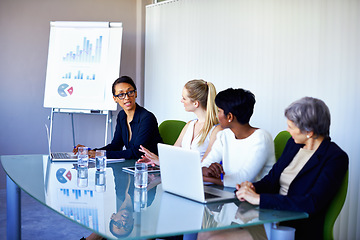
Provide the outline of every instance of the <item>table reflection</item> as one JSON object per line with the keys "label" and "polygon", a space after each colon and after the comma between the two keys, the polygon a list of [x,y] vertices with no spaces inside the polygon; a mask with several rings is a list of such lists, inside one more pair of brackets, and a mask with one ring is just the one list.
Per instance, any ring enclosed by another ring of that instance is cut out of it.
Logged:
{"label": "table reflection", "polygon": [[259,208],[250,204],[246,202],[239,202],[233,203],[226,203],[219,205],[211,206],[213,205],[206,206],[204,212],[203,228],[212,228],[231,225],[238,224],[243,224],[255,222],[259,221]]}
{"label": "table reflection", "polygon": [[122,171],[123,164],[117,164],[109,165],[104,171],[98,172],[91,161],[85,175],[84,169],[77,167],[77,164],[63,162],[51,162],[45,156],[43,160],[44,164],[45,199],[46,204],[50,206],[67,217],[82,224],[96,232],[111,238],[121,238],[129,236],[139,236],[140,233],[138,227],[133,228],[137,222],[141,221],[141,212],[146,210],[154,199],[156,191],[156,187],[160,182],[159,174],[149,174],[149,186],[145,189],[136,189],[134,186],[133,175]]}
{"label": "table reflection", "polygon": [[[116,212],[116,197],[114,177],[114,173],[112,168],[107,168],[103,175],[99,175],[95,168],[89,166],[89,169],[77,169],[76,164],[61,162],[50,162],[45,155],[43,161],[44,164],[45,202],[54,209],[69,218],[76,221],[97,232],[104,232],[110,234],[108,228],[111,218],[112,213]],[[101,184],[100,189],[98,184]]]}

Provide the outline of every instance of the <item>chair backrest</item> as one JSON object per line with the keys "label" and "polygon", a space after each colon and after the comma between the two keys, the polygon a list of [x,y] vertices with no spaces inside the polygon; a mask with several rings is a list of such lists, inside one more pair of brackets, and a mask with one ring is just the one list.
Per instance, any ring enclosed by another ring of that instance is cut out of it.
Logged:
{"label": "chair backrest", "polygon": [[346,198],[348,186],[348,170],[345,175],[339,190],[330,204],[326,214],[325,216],[324,227],[324,239],[327,240],[332,240],[334,239],[333,234],[333,228],[336,220],[344,204]]}
{"label": "chair backrest", "polygon": [[183,128],[186,124],[186,122],[179,120],[164,120],[159,126],[159,132],[165,144],[173,145],[176,141]]}
{"label": "chair backrest", "polygon": [[291,136],[289,132],[287,131],[282,131],[278,133],[274,140],[275,153],[276,161],[280,158],[288,140]]}

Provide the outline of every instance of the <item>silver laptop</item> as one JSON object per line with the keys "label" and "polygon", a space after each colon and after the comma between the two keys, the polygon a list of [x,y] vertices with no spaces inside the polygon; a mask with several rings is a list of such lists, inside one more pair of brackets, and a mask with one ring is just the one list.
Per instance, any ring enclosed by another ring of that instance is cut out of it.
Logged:
{"label": "silver laptop", "polygon": [[200,155],[198,151],[184,149],[182,148],[159,143],[158,147],[162,187],[166,191],[198,202],[205,203],[235,199],[236,197],[233,191],[234,189],[227,191],[208,185],[204,186],[201,167],[201,162]]}
{"label": "silver laptop", "polygon": [[76,162],[77,160],[77,155],[73,155],[75,154],[71,152],[51,152],[50,139],[49,130],[47,125],[45,123],[46,131],[47,135],[48,145],[49,156],[52,161],[72,162]]}

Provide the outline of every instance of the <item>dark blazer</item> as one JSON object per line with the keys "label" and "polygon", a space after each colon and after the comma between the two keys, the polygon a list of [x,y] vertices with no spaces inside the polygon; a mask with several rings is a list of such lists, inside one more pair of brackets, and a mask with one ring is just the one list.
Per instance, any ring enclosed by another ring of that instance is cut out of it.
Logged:
{"label": "dark blazer", "polygon": [[281,225],[291,226],[296,228],[296,239],[323,239],[323,229],[324,217],[330,202],[333,198],[339,189],[342,181],[348,169],[348,156],[344,151],[328,138],[324,140],[313,155],[290,184],[287,195],[283,196],[279,194],[280,186],[279,180],[282,172],[290,163],[299,150],[303,145],[294,143],[293,137],[289,139],[282,155],[267,175],[262,179],[254,184],[256,192],[260,194],[260,208],[266,208],[283,210],[304,211],[310,215],[308,219],[285,222]]}
{"label": "dark blazer", "polygon": [[[141,144],[142,145],[153,153],[158,154],[157,143],[161,143],[163,142],[158,129],[158,124],[156,118],[153,113],[150,112],[137,104],[136,105],[135,113],[133,119],[130,123],[132,133],[132,137],[129,142],[129,133],[127,125],[127,115],[123,110],[119,112],[117,119],[117,123],[113,139],[111,143],[104,147],[100,148],[106,151],[107,158],[112,159],[124,158],[127,159],[139,159],[142,154],[139,150]],[[122,150],[125,145],[126,150]]]}

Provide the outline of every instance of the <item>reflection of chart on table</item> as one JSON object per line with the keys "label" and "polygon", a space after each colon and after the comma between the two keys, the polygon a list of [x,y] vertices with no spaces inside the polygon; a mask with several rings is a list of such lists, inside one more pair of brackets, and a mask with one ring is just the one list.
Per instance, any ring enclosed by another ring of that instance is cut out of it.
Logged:
{"label": "reflection of chart on table", "polygon": [[[94,198],[94,190],[80,189],[58,188],[58,196],[59,202],[65,203],[60,206],[60,212],[70,218],[76,221],[94,229],[98,230],[99,226],[98,219],[98,209],[94,206],[86,206],[86,203],[90,201]],[[65,204],[68,203],[73,203],[75,202],[79,203],[84,202],[75,207],[74,204]]]}
{"label": "reflection of chart on table", "polygon": [[72,109],[107,110],[116,110],[116,105],[112,98],[111,86],[114,80],[119,77],[122,33],[122,23],[96,22],[51,22],[50,38],[44,102],[44,107]]}

